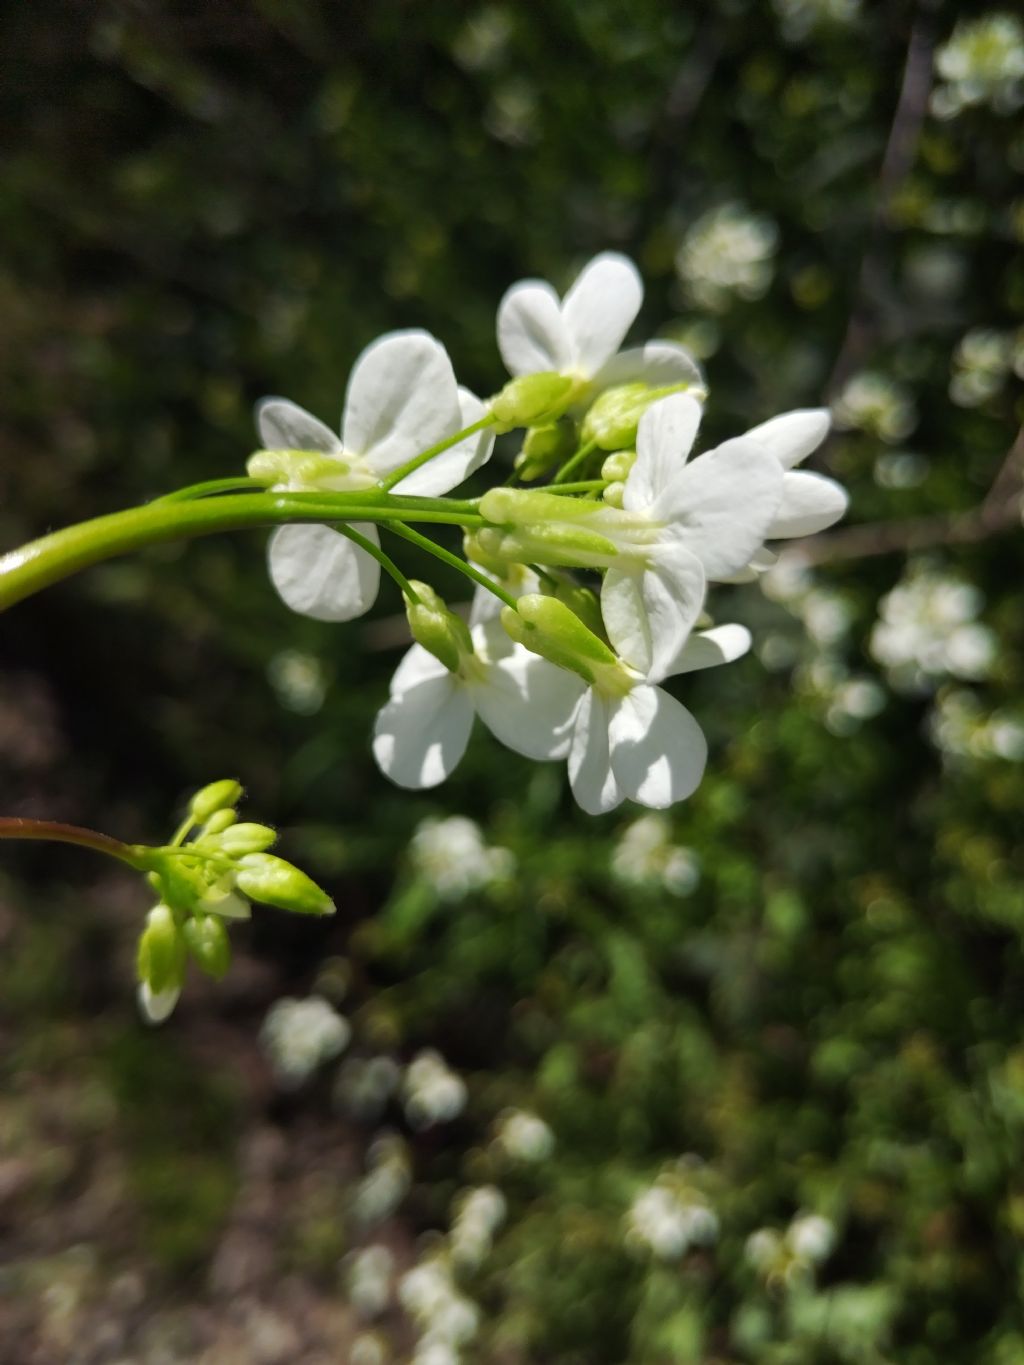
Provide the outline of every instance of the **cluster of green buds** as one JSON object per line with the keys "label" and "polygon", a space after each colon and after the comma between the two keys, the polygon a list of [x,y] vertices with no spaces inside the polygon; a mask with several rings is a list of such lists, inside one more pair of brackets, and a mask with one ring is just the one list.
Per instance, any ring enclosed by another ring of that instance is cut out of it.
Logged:
{"label": "cluster of green buds", "polygon": [[147,1019],[155,1023],[167,1018],[178,1001],[190,956],[203,972],[218,979],[224,976],[231,960],[227,921],[249,918],[253,901],[296,913],[318,915],[333,914],[335,907],[331,898],[300,869],[269,851],[278,838],[271,826],[238,820],[236,806],[243,793],[239,782],[228,779],[206,785],[192,799],[185,819],[168,846],[131,846],[132,863],[143,871],[158,900],[148,915],[138,946],[137,963],[140,1008]]}

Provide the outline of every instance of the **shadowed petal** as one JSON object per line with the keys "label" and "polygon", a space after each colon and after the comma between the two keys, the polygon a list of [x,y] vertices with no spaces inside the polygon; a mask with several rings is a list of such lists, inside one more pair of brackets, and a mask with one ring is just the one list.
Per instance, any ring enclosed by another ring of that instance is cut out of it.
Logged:
{"label": "shadowed petal", "polygon": [[[489,459],[493,449],[494,437],[493,429],[485,428],[430,460],[395,485],[393,492],[426,496],[440,496],[457,487]],[[485,406],[470,390],[460,387],[458,391],[460,418],[457,430],[461,430],[474,424],[484,416]]]}
{"label": "shadowed petal", "polygon": [[319,451],[327,454],[339,454],[343,446],[339,437],[318,419],[299,406],[286,399],[268,396],[258,402],[254,410],[260,439],[266,449],[281,450]]}
{"label": "shadowed petal", "polygon": [[576,711],[570,750],[568,757],[568,769],[571,787],[578,804],[587,814],[598,814],[612,810],[622,802],[623,795],[611,770],[608,732],[609,704],[591,688],[584,692]]}
{"label": "shadowed petal", "polygon": [[592,376],[613,356],[640,309],[643,297],[643,284],[636,267],[630,259],[618,253],[606,252],[594,257],[580,274],[564,298],[561,310],[573,349],[572,365],[583,375]]}
{"label": "shadowed petal", "polygon": [[706,585],[704,571],[699,559],[679,540],[669,539],[658,547],[656,555],[639,570],[621,569],[614,565],[606,571],[601,594],[602,615],[610,642],[623,659],[651,680],[662,678],[681,649],[703,606]]}
{"label": "shadowed petal", "polygon": [[691,395],[680,394],[670,396],[651,405],[642,416],[637,431],[637,458],[626,479],[623,494],[623,508],[632,511],[650,507],[664,488],[684,467],[696,436],[702,413],[701,405]]}
{"label": "shadowed petal", "polygon": [[666,677],[688,672],[700,670],[734,661],[747,653],[752,643],[750,631],[738,624],[727,624],[690,635],[670,668]]}
{"label": "shadowed petal", "polygon": [[782,414],[748,431],[746,436],[757,441],[774,455],[785,469],[790,469],[801,462],[822,443],[829,431],[831,419],[828,409],[801,409]]}
{"label": "shadowed petal", "polygon": [[572,361],[572,349],[557,293],[549,284],[540,280],[523,280],[507,291],[500,303],[497,324],[499,349],[506,367],[513,376],[518,376],[550,371],[561,372],[569,369]]}
{"label": "shadowed petal", "polygon": [[471,695],[481,720],[502,743],[516,752],[537,760],[566,758],[571,743],[573,718],[584,687],[582,679],[518,645],[488,671],[484,680],[470,684]]}
{"label": "shadowed petal", "polygon": [[686,708],[659,687],[640,685],[612,705],[608,731],[612,772],[622,792],[643,805],[660,809],[687,798],[699,785],[706,763],[707,745],[700,727]]}
{"label": "shadowed petal", "polygon": [[389,701],[378,714],[374,729],[373,751],[381,771],[399,786],[415,789],[437,786],[453,771],[465,752],[473,722],[473,708],[465,689],[447,670],[444,676],[427,678]]}
{"label": "shadowed petal", "polygon": [[343,423],[343,443],[346,450],[364,456],[377,475],[384,475],[447,436],[460,430],[460,411],[456,381],[447,353],[441,343],[424,331],[412,330],[385,335],[366,348],[356,362],[349,380]]}
{"label": "shadowed petal", "polygon": [[[281,527],[272,534],[268,548],[268,562],[271,579],[281,598],[292,610],[318,620],[336,622],[351,620],[363,614],[375,601],[379,587],[380,569],[378,562],[339,533],[326,526],[293,524]],[[379,539],[375,525],[358,523],[352,528],[378,545]]]}
{"label": "shadowed petal", "polygon": [[678,384],[687,384],[703,392],[705,388],[704,376],[693,356],[682,345],[667,341],[651,341],[640,347],[628,348],[612,356],[593,377],[593,387],[600,390],[628,383],[643,382],[655,387],[663,387]]}

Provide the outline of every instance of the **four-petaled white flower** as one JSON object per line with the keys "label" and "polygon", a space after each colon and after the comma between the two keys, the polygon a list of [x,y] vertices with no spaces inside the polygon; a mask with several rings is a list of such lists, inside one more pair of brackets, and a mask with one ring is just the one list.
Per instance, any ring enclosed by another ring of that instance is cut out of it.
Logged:
{"label": "four-petaled white flower", "polygon": [[[257,406],[257,422],[262,443],[271,451],[316,452],[325,457],[312,475],[297,462],[297,477],[286,484],[289,491],[349,492],[370,489],[426,449],[460,432],[484,415],[484,407],[472,393],[458,386],[445,348],[427,332],[412,330],[385,335],[370,345],[357,360],[348,383],[340,436],[298,405],[281,398],[266,398]],[[293,524],[280,527],[270,539],[269,572],[280,596],[294,611],[324,621],[347,621],[365,612],[376,598],[381,570],[377,560],[328,526]],[[464,439],[403,478],[394,488],[395,493],[437,496],[451,491],[489,458],[494,438],[487,430]],[[376,526],[357,522],[352,528],[374,544],[380,544]]]}
{"label": "four-petaled white flower", "polygon": [[[613,810],[627,797],[644,806],[660,809],[687,798],[701,782],[708,750],[702,729],[687,708],[658,685],[668,674],[652,670],[646,674],[621,663],[616,671],[583,689],[572,717],[568,767],[571,788],[580,807],[591,815]],[[740,625],[725,625],[692,635],[676,657],[670,671],[673,676],[714,666],[740,658],[751,646],[750,632]]]}
{"label": "four-petaled white flower", "polygon": [[639,381],[658,387],[685,383],[703,392],[703,379],[699,368],[687,350],[673,342],[654,341],[626,350],[618,350],[643,301],[643,285],[635,264],[622,254],[608,252],[597,255],[585,266],[562,300],[548,282],[533,278],[516,283],[504,295],[498,311],[498,339],[501,355],[512,376],[555,371],[580,381],[577,401],[610,387]]}
{"label": "four-petaled white flower", "polygon": [[579,692],[577,676],[550,664],[508,638],[497,616],[471,625],[472,654],[462,653],[458,670],[451,671],[419,643],[410,647],[391,680],[390,700],[377,715],[372,751],[383,772],[400,786],[418,789],[439,785],[455,768],[465,752],[476,714],[498,739],[517,752],[536,760],[563,758],[568,753],[570,722]]}

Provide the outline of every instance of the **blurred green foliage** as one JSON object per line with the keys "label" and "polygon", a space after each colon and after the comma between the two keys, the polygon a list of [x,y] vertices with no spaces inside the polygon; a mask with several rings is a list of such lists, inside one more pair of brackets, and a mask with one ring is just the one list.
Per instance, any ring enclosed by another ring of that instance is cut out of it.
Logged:
{"label": "blurred green foliage", "polygon": [[[29,1299],[73,1241],[152,1273],[151,1306],[191,1292],[188,1274],[214,1255],[240,1176],[236,1143],[261,1125],[304,1134],[303,1153],[365,1147],[376,1129],[337,1117],[322,1087],[274,1101],[253,1042],[272,998],[309,987],[328,953],[348,957],[357,1049],[401,1055],[432,1045],[469,1081],[470,1106],[457,1123],[413,1136],[415,1184],[406,1231],[443,1226],[459,1185],[497,1181],[510,1201],[509,1223],[470,1286],[487,1313],[471,1359],[569,1364],[707,1362],[1016,1365],[1024,1356],[1019,1245],[1024,1232],[1023,769],[1010,752],[936,745],[935,715],[956,686],[894,690],[868,648],[879,601],[905,572],[900,553],[825,564],[815,578],[846,620],[827,648],[752,587],[736,591],[735,609],[776,651],[686,682],[685,697],[710,737],[709,776],[667,831],[700,858],[700,884],[687,895],[615,877],[611,862],[629,815],[590,820],[575,811],[560,773],[509,755],[479,731],[453,781],[426,795],[389,789],[370,760],[368,734],[405,635],[386,591],[370,620],[333,628],[288,614],[266,581],[260,535],[177,546],[98,568],[21,606],[4,619],[0,736],[5,812],[75,819],[132,839],[159,837],[180,794],[233,771],[283,828],[282,849],[329,887],[341,910],[333,926],[256,917],[243,962],[218,990],[197,985],[166,1036],[132,1033],[130,941],[142,905],[116,880],[89,884],[85,856],[6,852],[0,922],[5,1146],[28,1175],[0,1186],[10,1283]],[[651,0],[447,5],[68,3],[7,12],[2,119],[8,145],[0,195],[3,408],[0,525],[3,544],[244,466],[255,398],[279,391],[333,422],[352,360],[381,330],[424,325],[446,342],[461,380],[485,394],[501,386],[493,317],[502,289],[528,273],[565,285],[588,255],[610,246],[632,253],[649,284],[642,325],[698,344],[710,379],[707,439],[842,393],[865,370],[898,385],[913,414],[886,439],[868,419],[831,441],[825,457],[863,523],[968,510],[987,493],[1022,417],[1013,375],[968,394],[951,389],[972,330],[1019,338],[1024,316],[1020,121],[981,101],[944,120],[929,113],[934,52],[976,6],[728,0],[685,8]],[[969,691],[981,716],[1019,715],[1024,670],[1019,535],[933,548],[934,566],[978,587],[999,648],[989,677]],[[629,1247],[622,1231],[631,1200],[686,1153],[721,1226],[717,1241],[667,1261]],[[695,222],[728,203],[767,222],[767,277],[701,305],[676,260]],[[440,898],[403,852],[420,820],[467,812],[515,859],[513,874],[453,901]],[[756,1228],[784,1229],[800,1209],[831,1219],[839,1241],[816,1274],[767,1283],[743,1249]],[[282,1266],[339,1295],[327,1268],[350,1240],[313,1185],[308,1223],[280,1234]],[[554,1154],[526,1168],[505,1165],[486,1135],[505,1106],[541,1113],[556,1137]],[[104,1142],[124,1161],[124,1222],[100,1212],[64,1231],[60,1212],[102,1179]],[[885,687],[876,715],[844,716],[813,667],[825,652],[831,668]],[[9,1329],[9,1348],[46,1362],[46,1332],[31,1312]],[[68,1100],[56,1117],[43,1102],[47,1076]]]}

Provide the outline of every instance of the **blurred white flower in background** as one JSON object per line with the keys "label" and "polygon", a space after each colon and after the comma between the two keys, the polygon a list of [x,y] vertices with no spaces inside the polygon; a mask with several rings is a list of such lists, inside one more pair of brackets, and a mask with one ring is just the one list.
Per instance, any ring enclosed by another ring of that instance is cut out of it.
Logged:
{"label": "blurred white flower in background", "polygon": [[936,51],[935,70],[941,81],[932,94],[931,110],[940,119],[951,119],[968,106],[986,104],[999,114],[1010,114],[1024,104],[1024,27],[1019,17],[1009,13],[992,13],[958,23],[950,39]]}
{"label": "blurred white flower in background", "polygon": [[495,1233],[504,1221],[507,1213],[507,1204],[504,1196],[498,1188],[491,1184],[463,1192],[457,1201],[457,1214],[452,1224],[449,1240],[452,1256],[456,1263],[472,1268],[478,1266],[491,1250]]}
{"label": "blurred white flower in background", "polygon": [[359,1250],[346,1259],[348,1297],[353,1306],[362,1317],[371,1319],[380,1315],[388,1305],[391,1295],[391,1282],[394,1269],[394,1256],[387,1247],[377,1244]]}
{"label": "blurred white flower in background", "polygon": [[974,328],[967,332],[959,343],[954,353],[949,391],[951,399],[961,407],[974,407],[980,405],[1000,392],[1011,372],[1024,379],[1024,334],[987,328]]}
{"label": "blurred white flower in background", "polygon": [[966,688],[946,688],[941,692],[929,717],[928,730],[933,743],[945,756],[956,759],[982,759],[997,758],[1013,762],[1024,762],[1024,715],[1016,715],[1000,710],[987,715],[977,696]]}
{"label": "blurred white flower in background", "polygon": [[514,1160],[533,1162],[545,1160],[553,1153],[555,1145],[554,1134],[548,1125],[537,1115],[524,1110],[509,1110],[498,1118],[495,1142],[507,1156]]}
{"label": "blurred white flower in background", "polygon": [[782,36],[788,42],[799,42],[812,35],[817,28],[824,24],[849,25],[859,17],[861,10],[861,0],[773,0],[773,6],[779,19]]}
{"label": "blurred white flower in background", "polygon": [[461,1357],[461,1348],[473,1339],[479,1327],[481,1313],[476,1304],[462,1293],[454,1283],[448,1261],[437,1254],[421,1262],[403,1276],[399,1284],[399,1299],[416,1325],[420,1334],[413,1359],[414,1365],[457,1365]]}
{"label": "blurred white flower in background", "polygon": [[413,1126],[421,1129],[455,1118],[465,1107],[467,1096],[466,1086],[460,1077],[448,1067],[441,1055],[436,1050],[428,1049],[420,1052],[407,1067],[404,1082],[404,1104],[406,1117]]}
{"label": "blurred white flower in background", "polygon": [[832,411],[836,426],[842,429],[860,429],[888,443],[897,443],[906,437],[916,426],[918,418],[913,398],[905,386],[883,374],[871,371],[863,371],[851,377],[834,403]]}
{"label": "blurred white flower in background", "polygon": [[334,1098],[339,1107],[353,1117],[363,1122],[370,1122],[379,1117],[390,1099],[398,1090],[401,1079],[401,1069],[395,1060],[387,1056],[368,1058],[350,1058],[339,1067],[334,1084]]}
{"label": "blurred white flower in background", "polygon": [[283,998],[272,1005],[264,1021],[260,1037],[279,1082],[289,1088],[300,1085],[320,1064],[339,1055],[351,1039],[351,1025],[325,1000],[314,995],[305,999]]}
{"label": "blurred white flower in background", "polygon": [[385,1365],[389,1358],[387,1345],[378,1333],[364,1332],[355,1337],[350,1348],[349,1365]]}
{"label": "blurred white flower in background", "polygon": [[660,1260],[677,1260],[693,1246],[709,1245],[718,1238],[719,1218],[698,1192],[680,1185],[670,1177],[664,1177],[636,1196],[626,1216],[626,1242],[631,1246],[648,1250]]}
{"label": "blurred white flower in background", "polygon": [[870,650],[875,659],[885,667],[890,683],[900,691],[928,691],[934,680],[948,675],[969,680],[988,676],[996,657],[997,641],[993,631],[975,620],[984,601],[978,588],[961,580],[923,569],[915,569],[879,602],[879,616],[870,639]]}
{"label": "blurred white flower in background", "polygon": [[837,1231],[832,1221],[818,1214],[798,1214],[783,1233],[767,1227],[756,1230],[746,1240],[744,1254],[749,1264],[768,1281],[791,1280],[808,1275],[831,1255],[837,1240]]}
{"label": "blurred white flower in background", "polygon": [[352,1202],[352,1212],[359,1221],[369,1224],[382,1221],[391,1215],[403,1200],[411,1183],[410,1161],[406,1144],[396,1134],[381,1134],[370,1146],[367,1153],[367,1172],[354,1191]]}
{"label": "blurred white flower in background", "polygon": [[755,300],[763,296],[772,280],[778,235],[777,225],[769,218],[749,212],[743,205],[734,202],[723,205],[702,215],[689,228],[676,255],[676,269],[689,298],[700,307],[716,312],[724,310],[734,299]]}
{"label": "blurred white flower in background", "polygon": [[687,895],[695,889],[700,879],[699,859],[691,849],[672,843],[670,821],[656,812],[638,818],[626,828],[612,851],[611,866],[615,878],[626,885],[662,889],[678,895]]}
{"label": "blurred white flower in background", "polygon": [[919,487],[927,478],[929,471],[929,461],[923,456],[910,451],[900,450],[898,451],[884,451],[878,455],[874,463],[873,476],[876,483],[879,487],[896,490],[906,490]]}
{"label": "blurred white flower in background", "polygon": [[512,875],[515,864],[510,850],[486,845],[480,827],[470,819],[459,815],[442,819],[427,818],[418,825],[410,844],[410,855],[415,872],[443,899],[456,900]]}
{"label": "blurred white flower in background", "polygon": [[295,650],[281,650],[272,657],[267,667],[268,678],[282,706],[300,715],[313,715],[321,709],[326,693],[326,679],[322,663],[312,655]]}

